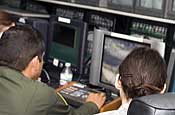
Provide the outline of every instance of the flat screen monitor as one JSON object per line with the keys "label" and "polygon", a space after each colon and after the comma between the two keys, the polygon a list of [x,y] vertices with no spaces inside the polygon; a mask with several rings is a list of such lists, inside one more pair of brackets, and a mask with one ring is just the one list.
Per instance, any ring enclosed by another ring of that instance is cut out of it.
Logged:
{"label": "flat screen monitor", "polygon": [[76,3],[86,5],[95,6],[99,6],[99,4],[100,0],[71,0],[72,3]]}
{"label": "flat screen monitor", "polygon": [[[52,63],[56,66],[60,67],[60,63],[70,62],[72,66],[70,66],[74,69],[72,70],[81,74],[83,71],[83,63],[85,54],[84,50],[85,46],[87,28],[87,24],[84,22],[76,20],[73,20],[65,18],[54,16],[51,17],[51,18],[49,30],[49,35],[48,50],[49,48],[48,55],[48,61]],[[56,62],[58,63],[56,64],[55,62]],[[58,60],[56,61],[54,60]]]}
{"label": "flat screen monitor", "polygon": [[[35,1],[34,0],[27,0],[27,2],[25,3],[26,4],[26,7],[25,8],[26,11],[31,11],[32,12],[44,13],[47,14],[48,12],[46,6],[44,5],[44,3],[42,4],[41,2]],[[25,2],[25,1],[24,2]]]}
{"label": "flat screen monitor", "polygon": [[128,12],[133,12],[134,10],[134,0],[108,0],[108,8],[115,9]]}
{"label": "flat screen monitor", "polygon": [[167,1],[163,0],[136,0],[135,11],[135,12],[140,14],[153,16],[162,17],[164,16],[165,6],[165,2]]}
{"label": "flat screen monitor", "polygon": [[173,0],[172,9],[173,12],[175,12],[175,1]]}
{"label": "flat screen monitor", "polygon": [[156,42],[147,39],[139,38],[127,35],[117,33],[101,30],[96,29],[94,33],[94,40],[91,66],[90,71],[90,84],[98,86],[111,90],[112,92],[116,92],[116,90],[114,86],[115,82],[115,77],[118,72],[118,68],[121,63],[128,54],[134,49],[138,47],[150,47],[158,50],[162,56],[164,56],[165,44],[162,42],[154,41]]}
{"label": "flat screen monitor", "polygon": [[166,3],[168,4],[167,7],[167,16],[166,17],[170,19],[175,19],[175,0],[170,0]]}
{"label": "flat screen monitor", "polygon": [[168,63],[167,72],[167,82],[166,80],[167,87],[167,91],[170,92],[175,92],[175,49],[174,47],[171,51],[170,58]]}
{"label": "flat screen monitor", "polygon": [[1,0],[0,3],[2,5],[14,8],[20,8],[22,4],[21,5],[21,0]]}

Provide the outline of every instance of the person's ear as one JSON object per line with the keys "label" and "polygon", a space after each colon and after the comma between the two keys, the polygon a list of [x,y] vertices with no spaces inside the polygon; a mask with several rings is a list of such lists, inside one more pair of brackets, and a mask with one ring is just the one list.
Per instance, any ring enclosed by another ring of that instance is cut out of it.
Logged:
{"label": "person's ear", "polygon": [[116,76],[115,85],[116,89],[120,90],[122,88],[121,81],[119,78],[120,75],[118,73]]}
{"label": "person's ear", "polygon": [[15,23],[13,21],[10,26],[11,27],[15,26]]}
{"label": "person's ear", "polygon": [[33,57],[28,66],[28,68],[30,68],[31,73],[35,73],[37,70],[38,72],[39,62],[38,56],[34,56],[36,57]]}
{"label": "person's ear", "polygon": [[161,94],[165,93],[167,87],[166,83],[165,83],[163,88],[160,93]]}
{"label": "person's ear", "polygon": [[32,75],[31,74],[32,77],[30,78],[35,80],[38,79],[39,75],[37,74],[40,74],[40,61],[38,56],[36,56],[32,59],[31,64],[31,71]]}
{"label": "person's ear", "polygon": [[24,75],[25,76],[31,79],[34,79],[35,77],[35,75],[39,69],[38,70],[39,65],[39,61],[38,56],[34,56],[36,57],[33,57],[31,61],[30,61],[28,65],[22,72]]}
{"label": "person's ear", "polygon": [[39,58],[38,56],[36,56],[32,59],[31,63],[33,68],[34,67],[36,69],[40,63]]}

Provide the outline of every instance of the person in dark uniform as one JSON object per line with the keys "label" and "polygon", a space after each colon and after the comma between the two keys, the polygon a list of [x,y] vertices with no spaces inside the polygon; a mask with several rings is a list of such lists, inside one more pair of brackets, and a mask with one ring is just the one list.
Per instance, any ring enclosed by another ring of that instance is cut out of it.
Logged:
{"label": "person in dark uniform", "polygon": [[0,53],[1,51],[0,60],[0,114],[3,115],[91,115],[97,113],[99,109],[103,104],[106,98],[101,94],[90,94],[88,98],[86,103],[79,108],[75,109],[68,105],[67,103],[61,95],[53,89],[45,84],[38,81],[37,80],[40,75],[42,69],[43,63],[43,58],[45,50],[44,43],[42,39],[41,34],[36,30],[32,28],[24,26],[17,26],[12,27],[3,33],[2,37],[0,40]]}

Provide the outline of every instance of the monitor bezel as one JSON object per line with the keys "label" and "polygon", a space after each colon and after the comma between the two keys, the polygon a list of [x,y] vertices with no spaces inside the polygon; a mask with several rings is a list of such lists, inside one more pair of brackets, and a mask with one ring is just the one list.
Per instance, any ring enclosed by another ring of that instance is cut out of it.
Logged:
{"label": "monitor bezel", "polygon": [[174,70],[175,66],[175,48],[172,48],[171,52],[170,57],[167,68],[167,73],[166,86],[167,84],[166,92],[173,92],[174,91],[175,83],[174,85],[175,81],[174,78],[175,80],[175,68]]}
{"label": "monitor bezel", "polygon": [[165,15],[165,17],[171,19],[175,19],[175,9],[173,12],[173,5],[175,1],[175,0],[169,0],[167,3],[167,10],[166,8],[167,15]]}
{"label": "monitor bezel", "polygon": [[96,86],[100,86],[101,87],[109,90],[115,93],[119,93],[118,92],[115,87],[115,86],[110,85],[103,83],[100,81],[101,77],[101,72],[102,62],[103,54],[104,38],[105,35],[113,37],[115,37],[123,39],[129,40],[140,43],[150,44],[151,48],[158,50],[159,53],[160,51],[161,56],[164,57],[165,49],[165,43],[159,41],[155,41],[141,38],[135,37],[128,35],[117,33],[112,32],[98,29],[95,29],[94,32],[93,52],[92,57],[90,71],[89,83]]}
{"label": "monitor bezel", "polygon": [[[66,47],[69,49],[73,49],[77,50],[77,57],[76,57],[78,62],[76,63],[78,64],[71,64],[71,66],[74,72],[78,73],[79,74],[83,74],[83,66],[85,54],[84,49],[85,51],[86,43],[85,45],[86,41],[86,38],[88,29],[87,27],[87,23],[77,20],[70,19],[66,18],[63,19],[66,19],[70,21],[71,22],[67,22],[59,21],[59,17],[60,18],[64,18],[63,17],[53,15],[53,16],[50,17],[49,25],[48,42],[47,49],[48,49],[46,54],[47,56],[47,62],[49,63],[53,63],[53,58],[50,57],[51,47],[53,46],[51,46],[53,41],[54,29],[54,24],[57,24],[63,26],[69,27],[75,29],[75,31],[77,35],[77,37],[75,39],[74,43],[78,43],[79,44],[75,47],[74,48],[66,46],[65,44],[65,48]],[[58,59],[60,60],[60,62],[64,63],[68,61],[63,59],[62,59]]]}
{"label": "monitor bezel", "polygon": [[137,0],[135,2],[135,13],[146,15],[151,16],[152,16],[156,17],[154,16],[159,17],[164,17],[165,13],[165,8],[166,6],[165,7],[166,3],[165,5],[166,1],[164,0],[162,2],[162,7],[161,5],[162,9],[148,8],[140,6],[137,5]]}
{"label": "monitor bezel", "polygon": [[110,1],[108,1],[107,6],[108,8],[113,9],[119,10],[122,11],[130,12],[134,12],[135,2],[135,0],[132,0],[132,6],[119,4],[115,4]]}
{"label": "monitor bezel", "polygon": [[99,6],[99,4],[100,0],[73,0],[75,1],[70,1],[73,3],[85,5],[92,6]]}

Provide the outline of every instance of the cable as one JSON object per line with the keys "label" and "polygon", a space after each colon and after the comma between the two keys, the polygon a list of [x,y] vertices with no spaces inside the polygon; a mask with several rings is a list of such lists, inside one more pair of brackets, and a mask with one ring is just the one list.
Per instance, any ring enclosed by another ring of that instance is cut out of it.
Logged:
{"label": "cable", "polygon": [[51,82],[50,76],[49,75],[47,71],[45,71],[47,70],[43,68],[42,70],[45,74],[48,80],[49,85]]}

